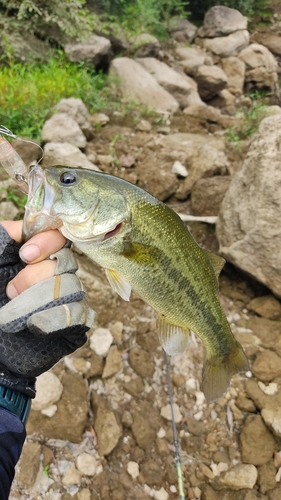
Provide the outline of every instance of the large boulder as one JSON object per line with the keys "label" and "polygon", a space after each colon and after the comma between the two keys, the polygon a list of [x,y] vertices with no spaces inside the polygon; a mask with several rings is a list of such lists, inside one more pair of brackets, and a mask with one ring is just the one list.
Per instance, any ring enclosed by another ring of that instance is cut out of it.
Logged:
{"label": "large boulder", "polygon": [[270,288],[275,295],[281,297],[281,241],[280,223],[281,213],[281,159],[280,154],[281,132],[281,115],[277,114],[263,119],[257,132],[253,139],[245,161],[232,179],[230,186],[222,203],[217,224],[217,235],[220,247],[220,254],[227,260]]}
{"label": "large boulder", "polygon": [[239,96],[243,93],[245,74],[245,63],[237,57],[232,56],[232,57],[223,58],[221,61],[221,66],[223,70],[227,76],[228,80],[228,89],[233,95]]}
{"label": "large boulder", "polygon": [[206,38],[198,39],[198,43],[204,47],[207,50],[220,57],[226,57],[235,56],[239,54],[239,52],[249,45],[250,36],[248,30],[241,30],[230,34],[226,36],[217,37],[213,38]]}
{"label": "large boulder", "polygon": [[246,64],[245,82],[253,82],[257,88],[261,88],[268,87],[274,90],[278,80],[278,73],[277,75],[278,65],[276,59],[268,49],[262,45],[258,44],[252,44],[240,52],[238,58]]}
{"label": "large boulder", "polygon": [[179,18],[175,17],[170,20],[169,27],[169,31],[172,38],[179,42],[192,43],[194,40],[196,35],[197,29],[197,27],[184,18]]}
{"label": "large boulder", "polygon": [[185,74],[181,74],[171,68],[165,63],[151,57],[146,57],[144,58],[139,58],[138,61],[156,80],[162,87],[172,95],[180,105],[183,108],[187,106],[189,102],[188,98],[192,91],[197,91],[197,85],[194,80],[193,80]]}
{"label": "large boulder", "polygon": [[177,47],[175,51],[176,55],[179,59],[179,63],[186,73],[192,77],[196,75],[198,68],[202,65],[212,65],[213,63],[211,57],[207,55],[203,49],[198,46],[194,46],[192,47]]}
{"label": "large boulder", "polygon": [[209,9],[205,15],[202,27],[198,29],[198,36],[203,37],[209,37],[211,38],[228,35],[228,34],[233,33],[239,30],[247,30],[247,17],[243,16],[238,10],[230,8],[225,6],[218,5]]}
{"label": "large boulder", "polygon": [[66,142],[74,145],[79,148],[85,148],[87,141],[85,136],[78,124],[75,120],[66,113],[58,113],[53,115],[50,119],[46,120],[42,130],[42,138],[43,142]]}
{"label": "large boulder", "polygon": [[102,36],[92,35],[89,39],[76,43],[70,43],[65,45],[64,50],[67,57],[70,61],[76,62],[87,61],[91,62],[94,66],[101,64],[107,64],[112,57],[111,44],[110,40]]}
{"label": "large boulder", "polygon": [[221,68],[215,65],[209,66],[203,65],[199,67],[199,68],[195,77],[195,81],[197,82],[198,86],[198,90],[200,97],[204,100],[208,100],[216,95],[227,86],[228,82],[227,76]]}
{"label": "large boulder", "polygon": [[75,120],[88,140],[93,137],[94,130],[91,124],[91,119],[90,114],[87,109],[85,105],[81,99],[72,97],[70,98],[65,98],[60,100],[57,104],[52,111],[52,114],[57,113],[65,113]]}
{"label": "large boulder", "polygon": [[252,42],[260,44],[264,46],[272,53],[276,56],[281,56],[281,36],[277,34],[268,32],[262,32],[256,31],[251,38]]}
{"label": "large boulder", "polygon": [[109,75],[119,78],[119,88],[124,98],[134,100],[139,104],[145,105],[150,109],[154,109],[160,113],[174,113],[180,106],[173,96],[157,83],[156,79],[137,62],[127,57],[121,57],[113,60],[111,63],[109,70]]}

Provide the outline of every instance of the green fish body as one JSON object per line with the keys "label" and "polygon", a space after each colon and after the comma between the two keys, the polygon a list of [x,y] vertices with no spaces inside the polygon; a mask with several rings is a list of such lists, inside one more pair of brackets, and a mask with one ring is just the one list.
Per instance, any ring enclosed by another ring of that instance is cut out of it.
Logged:
{"label": "green fish body", "polygon": [[218,297],[218,276],[225,260],[200,248],[178,215],[166,205],[135,185],[113,176],[88,170],[65,167],[51,167],[43,170],[38,166],[31,171],[29,182],[30,186],[24,221],[24,232],[27,238],[38,232],[51,228],[57,228],[91,259],[104,268],[112,288],[128,301],[132,289],[156,311],[160,341],[166,352],[171,355],[183,352],[187,346],[189,330],[193,330],[202,340],[207,352],[207,358],[204,366],[202,388],[207,400],[216,400],[227,390],[232,374],[248,369],[248,363],[241,346],[234,338]]}

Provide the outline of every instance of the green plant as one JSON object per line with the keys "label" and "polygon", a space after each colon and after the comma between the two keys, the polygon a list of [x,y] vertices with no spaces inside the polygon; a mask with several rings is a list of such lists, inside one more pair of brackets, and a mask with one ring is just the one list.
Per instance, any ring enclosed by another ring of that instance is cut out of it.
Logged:
{"label": "green plant", "polygon": [[22,210],[24,210],[27,199],[27,196],[13,189],[12,189],[7,192],[6,201],[10,201],[13,202],[16,207]]}
{"label": "green plant", "polygon": [[260,123],[262,119],[268,116],[268,106],[261,102],[254,102],[253,107],[243,112],[244,114],[242,122],[239,126],[234,126],[226,130],[225,136],[229,142],[233,142],[237,144],[242,140],[249,139],[258,129]]}
{"label": "green plant", "polygon": [[93,69],[89,69],[86,64],[77,64],[67,61],[62,53],[58,53],[57,57],[50,59],[48,63],[37,65],[12,64],[8,67],[0,67],[0,123],[12,130],[15,134],[32,138],[40,139],[42,126],[50,109],[62,98],[72,97],[81,98],[91,112],[100,109],[105,106],[108,100],[109,92],[108,78],[104,75],[96,73]]}
{"label": "green plant", "polygon": [[251,18],[254,13],[258,10],[263,9],[267,6],[269,0],[219,0],[221,1],[213,0],[200,0],[200,2],[197,0],[189,0],[189,8],[193,20],[201,22],[203,19],[206,12],[212,7],[216,5],[221,5],[225,6],[239,10],[242,14]]}

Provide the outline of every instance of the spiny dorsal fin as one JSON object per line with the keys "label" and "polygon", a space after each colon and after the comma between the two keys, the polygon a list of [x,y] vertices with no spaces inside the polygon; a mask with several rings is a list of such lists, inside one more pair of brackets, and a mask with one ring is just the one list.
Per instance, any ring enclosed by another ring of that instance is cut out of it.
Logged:
{"label": "spiny dorsal fin", "polygon": [[188,328],[184,329],[176,325],[172,324],[167,321],[165,317],[159,314],[157,320],[158,332],[161,344],[166,353],[170,355],[176,355],[180,354],[184,352],[187,346],[190,332]]}
{"label": "spiny dorsal fin", "polygon": [[225,259],[208,251],[205,250],[206,253],[213,266],[215,274],[218,280],[221,271],[223,268],[225,263]]}
{"label": "spiny dorsal fin", "polygon": [[115,271],[111,269],[105,269],[106,275],[109,282],[113,290],[119,294],[124,300],[129,301],[130,299],[131,289],[131,285],[119,274]]}

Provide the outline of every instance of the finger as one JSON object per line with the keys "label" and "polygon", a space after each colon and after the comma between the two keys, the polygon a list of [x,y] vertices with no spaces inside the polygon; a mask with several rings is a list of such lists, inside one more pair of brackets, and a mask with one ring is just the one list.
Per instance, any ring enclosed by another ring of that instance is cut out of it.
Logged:
{"label": "finger", "polygon": [[22,239],[22,221],[1,221],[1,225],[5,228],[8,233],[10,237],[18,243],[20,243]]}
{"label": "finger", "polygon": [[6,289],[6,294],[10,299],[14,298],[21,293],[33,285],[51,277],[54,276],[55,271],[56,267],[56,261],[52,260],[47,260],[26,267],[20,271],[14,279],[10,281]]}
{"label": "finger", "polygon": [[62,248],[65,244],[66,240],[58,230],[49,230],[35,235],[26,243],[22,246],[19,253],[20,257],[24,262],[33,264],[41,261],[45,259]]}

